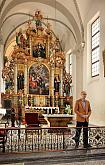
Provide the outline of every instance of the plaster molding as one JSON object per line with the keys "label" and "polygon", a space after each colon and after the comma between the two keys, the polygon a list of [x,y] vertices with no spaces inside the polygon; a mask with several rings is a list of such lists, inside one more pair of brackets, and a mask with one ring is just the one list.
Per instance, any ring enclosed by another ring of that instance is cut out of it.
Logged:
{"label": "plaster molding", "polygon": [[6,0],[2,0],[0,7],[0,13],[1,13],[4,6],[6,2]]}
{"label": "plaster molding", "polygon": [[3,36],[1,30],[0,33],[0,45],[3,45]]}
{"label": "plaster molding", "polygon": [[79,7],[77,1],[78,0],[73,0],[76,10],[80,23],[81,31],[81,39],[84,44],[84,28],[83,23],[80,12]]}

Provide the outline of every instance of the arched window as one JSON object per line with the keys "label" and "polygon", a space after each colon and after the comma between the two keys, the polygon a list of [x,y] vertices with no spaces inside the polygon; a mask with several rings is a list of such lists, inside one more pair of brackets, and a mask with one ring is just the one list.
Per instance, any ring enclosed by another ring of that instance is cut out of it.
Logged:
{"label": "arched window", "polygon": [[99,64],[100,50],[100,17],[99,17],[96,19],[95,20],[91,25],[91,76],[94,77],[99,75]]}

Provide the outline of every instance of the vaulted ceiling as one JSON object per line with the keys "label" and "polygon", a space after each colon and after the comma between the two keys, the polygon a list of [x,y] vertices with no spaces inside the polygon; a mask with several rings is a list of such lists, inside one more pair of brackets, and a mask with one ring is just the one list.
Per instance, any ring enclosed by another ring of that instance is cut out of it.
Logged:
{"label": "vaulted ceiling", "polygon": [[37,9],[41,10],[43,14],[44,18],[43,22],[46,22],[46,18],[48,18],[49,22],[52,24],[52,28],[56,35],[60,40],[63,48],[66,53],[69,49],[74,49],[77,45],[81,44],[84,40],[84,31],[83,22],[87,13],[89,9],[90,3],[92,3],[92,0],[42,0],[1,0],[0,5],[0,18],[1,32],[3,37],[3,41],[6,49],[11,42],[14,38],[16,30],[22,26],[22,28],[26,27],[26,26],[25,22],[30,19]]}

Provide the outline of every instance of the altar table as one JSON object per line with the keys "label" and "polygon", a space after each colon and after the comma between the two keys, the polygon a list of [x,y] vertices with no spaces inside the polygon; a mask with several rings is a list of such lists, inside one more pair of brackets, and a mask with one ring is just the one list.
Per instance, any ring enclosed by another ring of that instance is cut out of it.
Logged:
{"label": "altar table", "polygon": [[47,122],[49,127],[67,127],[69,122],[71,122],[73,119],[74,115],[64,114],[43,114],[44,117]]}

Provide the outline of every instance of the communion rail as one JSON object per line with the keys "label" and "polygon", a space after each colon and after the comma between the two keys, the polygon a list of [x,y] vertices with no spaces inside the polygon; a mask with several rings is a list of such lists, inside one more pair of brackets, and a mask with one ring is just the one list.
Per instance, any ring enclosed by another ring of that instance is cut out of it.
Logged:
{"label": "communion rail", "polygon": [[[1,153],[3,151],[7,153],[10,152],[26,152],[45,151],[55,151],[74,150],[75,148],[75,142],[72,138],[74,137],[76,129],[75,127],[63,128],[64,127],[56,128],[39,128],[33,127],[35,128],[0,128],[0,132],[2,132],[3,129],[5,133],[6,131],[6,140],[4,144],[5,144],[3,150],[1,147],[0,149]],[[92,146],[91,149],[105,149],[105,127],[88,127],[89,140],[89,144]],[[79,149],[83,149],[83,142],[82,131],[81,133]],[[3,137],[4,139],[4,134]]]}

